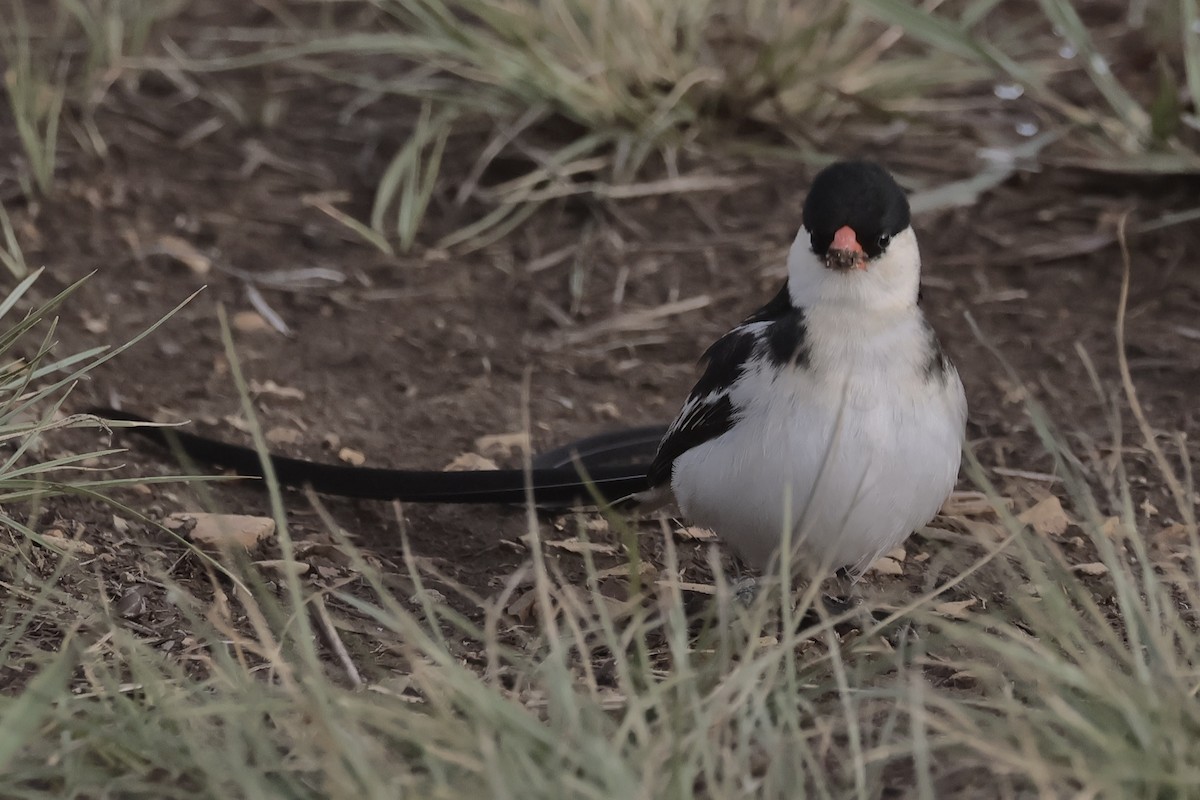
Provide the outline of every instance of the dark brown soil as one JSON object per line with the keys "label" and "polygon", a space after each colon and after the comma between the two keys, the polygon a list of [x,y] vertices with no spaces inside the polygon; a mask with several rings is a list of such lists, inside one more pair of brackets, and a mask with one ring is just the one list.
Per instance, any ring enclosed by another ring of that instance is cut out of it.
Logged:
{"label": "dark brown soil", "polygon": [[[299,431],[298,442],[274,446],[286,454],[333,461],[343,446],[360,451],[373,466],[440,468],[484,436],[521,430],[523,376],[529,375],[529,408],[536,446],[547,446],[609,428],[669,421],[696,376],[695,362],[708,343],[775,292],[810,171],[804,167],[725,162],[692,163],[690,169],[743,179],[739,189],[602,204],[575,199],[545,208],[513,236],[477,252],[435,252],[427,246],[480,210],[454,206],[453,192],[485,138],[464,135],[453,142],[444,181],[413,254],[387,258],[304,199],[322,193],[345,192],[340,208],[362,219],[369,212],[373,182],[409,124],[410,109],[383,101],[339,123],[349,91],[224,74],[220,85],[246,103],[275,92],[286,99],[283,120],[269,128],[238,124],[220,109],[149,79],[136,88],[117,86],[95,120],[111,150],[104,160],[89,156],[65,136],[58,194],[37,203],[17,195],[12,169],[0,169],[0,192],[12,213],[29,263],[48,267],[36,290],[43,298],[95,269],[62,312],[59,353],[128,340],[202,285],[208,288],[151,338],[96,373],[72,395],[68,410],[113,404],[167,418],[200,420],[223,439],[247,441],[226,419],[239,416],[239,403],[221,347],[217,305],[234,315],[252,310],[240,272],[252,275],[319,267],[344,274],[341,286],[260,290],[292,332],[236,332],[238,356],[250,381],[302,391],[296,399],[260,391],[255,406],[264,427]],[[1141,180],[1048,169],[1018,175],[973,206],[917,218],[926,265],[925,305],[969,391],[971,443],[1000,486],[1023,504],[1051,484],[1006,476],[1002,470],[1053,473],[1054,463],[1037,442],[1022,399],[1043,400],[1080,451],[1112,452],[1108,396],[1118,388],[1114,333],[1122,259],[1113,239],[1118,218],[1128,210],[1132,226],[1196,204],[1200,181]],[[1192,223],[1131,237],[1133,272],[1128,331],[1130,365],[1148,416],[1160,430],[1199,435],[1200,358],[1200,226]],[[395,574],[402,574],[401,529],[425,563],[481,595],[492,596],[526,557],[520,509],[411,506],[398,511],[390,504],[325,500],[357,544]],[[81,522],[115,597],[186,553],[180,545],[143,526],[114,526],[111,510],[63,499],[44,508],[42,522]],[[885,157],[897,172],[933,182],[972,171],[938,158],[970,151],[947,139],[900,140]],[[183,486],[117,496],[155,517],[200,504],[195,491]],[[266,494],[252,487],[211,486],[219,510],[269,514]],[[296,538],[323,540],[329,535],[303,495],[286,495]],[[691,297],[699,308],[628,329],[605,330],[604,323]],[[1137,451],[1139,489],[1169,523],[1171,504],[1147,457]],[[178,470],[169,457],[133,447],[121,474],[161,474]],[[213,263],[203,277],[162,251],[164,236],[184,240]],[[135,624],[163,636],[183,624],[152,603]],[[184,558],[172,574],[204,594],[202,567]],[[103,445],[102,435],[74,432],[54,440],[63,450]],[[1077,349],[1091,357],[1109,395],[1096,395]],[[0,148],[19,152],[11,123],[2,122]],[[704,545],[682,543],[683,557],[702,563]],[[210,119],[216,129],[196,142],[191,135]],[[1014,383],[990,348],[1004,357],[1020,378]]]}

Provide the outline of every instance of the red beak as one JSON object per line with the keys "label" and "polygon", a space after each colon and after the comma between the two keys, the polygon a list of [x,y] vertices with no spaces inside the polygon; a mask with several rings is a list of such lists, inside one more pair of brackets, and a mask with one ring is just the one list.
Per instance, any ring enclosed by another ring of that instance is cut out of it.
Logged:
{"label": "red beak", "polygon": [[828,268],[840,271],[847,271],[851,269],[857,269],[861,270],[866,268],[866,257],[853,229],[848,226],[843,226],[835,232],[834,238],[826,254],[825,261]]}

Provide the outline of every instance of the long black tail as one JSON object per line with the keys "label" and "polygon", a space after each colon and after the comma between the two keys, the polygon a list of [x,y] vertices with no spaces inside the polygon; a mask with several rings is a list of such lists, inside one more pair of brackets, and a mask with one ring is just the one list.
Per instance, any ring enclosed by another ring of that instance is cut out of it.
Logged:
{"label": "long black tail", "polygon": [[[528,474],[521,470],[492,470],[452,472],[372,468],[335,465],[274,455],[269,456],[278,482],[291,487],[311,486],[316,492],[353,498],[454,504],[525,503],[527,478],[532,486],[534,501],[540,505],[565,507],[581,503],[592,504],[597,494],[605,503],[613,503],[650,488],[647,477],[649,458],[666,428],[656,426],[609,433],[584,439],[534,457],[534,469]],[[242,475],[263,477],[263,467],[256,450],[171,428],[137,426],[128,430],[163,447],[177,447],[195,462],[231,469]],[[144,416],[108,408],[95,408],[86,412],[113,421],[150,422]],[[585,482],[574,462],[577,457],[588,477]],[[634,463],[612,463],[626,459],[639,459]]]}

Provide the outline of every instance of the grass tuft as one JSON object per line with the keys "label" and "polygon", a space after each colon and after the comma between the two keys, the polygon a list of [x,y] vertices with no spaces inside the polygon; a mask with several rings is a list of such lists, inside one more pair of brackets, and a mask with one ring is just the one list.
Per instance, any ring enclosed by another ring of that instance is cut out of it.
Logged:
{"label": "grass tuft", "polygon": [[[331,33],[326,26],[287,31],[292,44],[197,60],[182,57],[183,68],[204,71],[255,68],[275,64],[357,86],[364,96],[356,108],[388,96],[411,99],[420,110],[380,180],[371,216],[371,229],[408,250],[442,172],[449,165],[458,184],[450,204],[478,209],[469,222],[435,242],[435,247],[477,248],[506,234],[548,201],[577,194],[607,200],[613,186],[629,184],[655,173],[676,179],[689,154],[698,151],[741,154],[771,152],[777,157],[813,157],[827,125],[844,113],[847,102],[872,109],[963,79],[942,69],[950,61],[942,54],[893,56],[894,37],[866,20],[853,4],[762,0],[746,3],[729,0],[544,0],[376,0],[363,6],[375,9],[374,30],[358,21],[354,31]],[[511,177],[492,178],[502,161]]]}
{"label": "grass tuft", "polygon": [[44,196],[52,192],[57,156],[58,133],[65,96],[65,61],[56,59],[46,60],[34,51],[32,30],[22,1],[12,5],[11,20],[6,13],[0,15],[0,52],[7,65],[3,75],[4,86],[21,145],[27,159],[35,188]]}
{"label": "grass tuft", "polygon": [[0,54],[5,64],[3,85],[33,182],[25,188],[25,194],[52,195],[57,162],[59,133],[66,118],[74,111],[86,134],[80,139],[91,144],[101,156],[107,148],[92,118],[110,86],[125,74],[129,59],[142,56],[154,25],[182,11],[187,0],[51,0],[41,3],[13,0],[0,10]]}
{"label": "grass tuft", "polygon": [[[685,610],[685,588],[669,580],[648,585],[649,598],[614,597],[589,559],[586,580],[569,582],[536,557],[491,598],[464,597],[480,614],[473,619],[429,589],[427,568],[407,550],[406,589],[355,547],[310,494],[356,581],[326,588],[288,567],[285,590],[240,556],[225,562],[237,584],[213,576],[213,598],[196,597],[166,574],[154,577],[185,614],[190,645],[183,661],[164,657],[101,602],[76,637],[97,643],[61,657],[31,652],[23,635],[36,626],[71,615],[52,581],[21,591],[0,632],[0,649],[39,669],[23,693],[0,703],[6,724],[0,751],[14,754],[0,777],[0,795],[22,796],[35,786],[64,795],[103,785],[112,794],[170,797],[367,796],[586,798],[693,796],[717,798],[876,797],[889,788],[914,787],[924,797],[1017,795],[1180,796],[1200,774],[1200,711],[1195,702],[1200,637],[1193,614],[1200,592],[1188,573],[1200,553],[1194,519],[1182,508],[1186,545],[1165,559],[1160,538],[1124,491],[1118,517],[1104,517],[1088,464],[1072,454],[1043,411],[1031,404],[1029,417],[1055,462],[1076,527],[1100,560],[1081,573],[1070,541],[1025,528],[975,460],[970,469],[1005,534],[1003,540],[962,539],[975,561],[906,606],[845,633],[844,619],[800,622],[815,594],[790,598],[769,586],[749,609],[731,601],[728,585],[718,581],[713,614],[699,621]],[[944,612],[939,604],[950,594],[992,598],[966,614]],[[523,622],[509,610],[525,590],[535,595]],[[281,495],[272,494],[274,515],[286,525]],[[670,541],[663,575],[676,574]],[[529,541],[539,541],[538,520],[530,515]],[[78,660],[69,688],[61,672]],[[285,535],[284,562],[294,560]]]}
{"label": "grass tuft", "polygon": [[[1018,17],[1023,36],[995,42],[992,32],[1013,29],[1014,11],[1004,3],[972,4],[957,14],[940,6],[918,7],[901,0],[854,0],[857,5],[887,23],[899,26],[910,36],[934,50],[953,55],[965,63],[990,69],[996,77],[1014,81],[1045,109],[1069,124],[1077,135],[1065,141],[1075,150],[1067,156],[1078,165],[1109,171],[1160,173],[1195,173],[1200,171],[1200,102],[1195,89],[1200,81],[1195,0],[1170,0],[1153,7],[1168,21],[1157,32],[1146,18],[1135,19],[1131,10],[1120,21],[1101,27],[1084,22],[1088,6],[1071,0],[1037,0],[1042,17],[1032,28],[1028,15]],[[1159,50],[1156,68],[1157,81],[1144,81],[1144,68],[1124,65],[1129,56],[1113,43],[1123,36]],[[1180,101],[1180,87],[1186,86],[1191,103],[1190,113]]]}

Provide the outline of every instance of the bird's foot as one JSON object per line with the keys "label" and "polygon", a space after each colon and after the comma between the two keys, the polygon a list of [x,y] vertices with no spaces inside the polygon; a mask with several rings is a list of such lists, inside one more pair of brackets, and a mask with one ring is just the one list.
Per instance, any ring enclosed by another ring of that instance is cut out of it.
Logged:
{"label": "bird's foot", "polygon": [[751,576],[747,576],[740,579],[730,587],[732,596],[736,600],[744,607],[748,608],[752,606],[760,593],[761,587],[759,579]]}
{"label": "bird's foot", "polygon": [[840,616],[848,614],[852,612],[862,604],[862,599],[851,594],[839,595],[824,593],[820,597],[825,613],[829,616]]}

